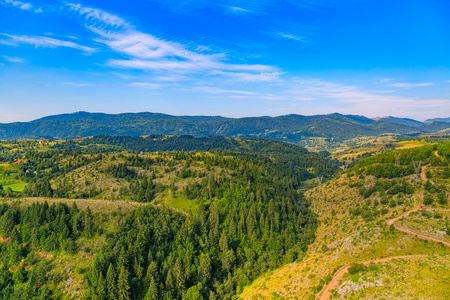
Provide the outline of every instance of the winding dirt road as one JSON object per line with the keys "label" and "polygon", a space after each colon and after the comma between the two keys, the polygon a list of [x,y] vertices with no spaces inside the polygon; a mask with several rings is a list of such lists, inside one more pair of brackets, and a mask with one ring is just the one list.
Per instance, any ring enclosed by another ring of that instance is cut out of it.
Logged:
{"label": "winding dirt road", "polygon": [[[332,279],[322,291],[320,295],[319,300],[327,300],[331,296],[332,292],[333,289],[342,278],[344,274],[348,271],[349,266],[344,266],[336,272]],[[406,255],[402,256],[395,256],[377,259],[368,261],[360,262],[361,263],[365,265],[376,263],[384,262],[397,259],[407,259],[421,257],[426,257],[426,255]]]}
{"label": "winding dirt road", "polygon": [[[440,243],[450,248],[450,243],[448,242],[433,238],[401,227],[394,224],[394,223],[403,218],[408,216],[412,213],[417,211],[422,210],[420,201],[414,208],[397,217],[390,219],[385,222],[388,226],[394,225],[395,229],[400,231],[414,236],[418,238],[435,242]],[[331,295],[332,290],[336,287],[339,281],[348,270],[349,266],[347,265],[338,270],[334,275],[332,279],[322,290],[319,295],[319,300],[327,300]],[[359,263],[366,264],[384,262],[396,259],[407,259],[417,257],[424,257],[427,255],[406,255],[404,256],[395,256],[377,259],[375,260],[361,262]],[[426,169],[428,165],[422,167],[421,174],[421,179],[427,183],[428,179],[426,176]],[[450,209],[427,209],[425,210],[444,211],[450,211]],[[438,158],[439,156],[436,150],[435,154]],[[430,180],[430,183],[433,184],[435,183]]]}
{"label": "winding dirt road", "polygon": [[421,234],[418,233],[411,230],[406,229],[396,225],[394,225],[395,229],[408,234],[413,235],[418,238],[443,244],[444,245],[448,247],[450,247],[450,242],[448,242],[434,238]]}

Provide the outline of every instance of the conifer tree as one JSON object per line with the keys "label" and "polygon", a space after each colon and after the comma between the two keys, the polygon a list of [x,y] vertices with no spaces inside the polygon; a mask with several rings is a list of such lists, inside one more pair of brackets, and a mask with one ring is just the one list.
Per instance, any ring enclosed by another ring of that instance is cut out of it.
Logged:
{"label": "conifer tree", "polygon": [[103,276],[103,275],[100,271],[100,275],[98,280],[96,292],[98,300],[106,300],[108,295],[107,294],[107,283]]}
{"label": "conifer tree", "polygon": [[157,300],[158,298],[158,289],[157,284],[153,276],[151,275],[150,274],[149,281],[149,287],[145,296],[144,300]]}
{"label": "conifer tree", "polygon": [[110,263],[107,273],[107,278],[106,278],[108,293],[108,298],[109,300],[113,300],[117,299],[117,287],[116,276],[114,268],[115,267],[111,264]]}
{"label": "conifer tree", "polygon": [[120,271],[117,282],[117,288],[118,300],[129,300],[131,299],[130,294],[129,292],[130,288],[128,281],[128,273],[124,266],[122,266],[120,270]]}

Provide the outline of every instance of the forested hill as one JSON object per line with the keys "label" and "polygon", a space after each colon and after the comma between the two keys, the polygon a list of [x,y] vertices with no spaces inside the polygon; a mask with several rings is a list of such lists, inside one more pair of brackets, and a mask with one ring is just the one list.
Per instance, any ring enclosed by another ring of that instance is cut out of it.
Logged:
{"label": "forested hill", "polygon": [[[0,270],[0,299],[231,299],[261,274],[302,257],[314,238],[316,220],[300,190],[305,180],[318,176],[330,176],[338,169],[336,164],[295,145],[267,140],[211,138],[224,148],[210,151],[165,151],[137,153],[139,144],[150,147],[152,140],[170,145],[175,141],[183,148],[189,140],[193,149],[197,141],[200,148],[207,144],[208,138],[168,137],[132,138],[99,136],[70,142],[61,141],[44,144],[34,140],[18,141],[5,141],[0,143],[0,179],[9,181],[0,194],[8,199],[15,198],[21,202],[4,202],[0,207],[0,253],[3,258]],[[108,207],[126,203],[135,209],[107,211],[102,209],[106,201]],[[23,191],[13,190],[12,178],[26,184]],[[133,154],[122,150],[134,147]],[[37,197],[44,197],[50,204]]]}
{"label": "forested hill", "polygon": [[[203,137],[183,136],[172,136],[154,135],[141,137],[98,135],[97,136],[81,139],[69,140],[54,144],[52,148],[61,150],[66,149],[77,150],[83,153],[96,153],[114,151],[148,152],[163,151],[202,151],[227,150],[231,153],[239,153],[249,155],[258,155],[275,159],[277,164],[283,165],[288,172],[294,170],[304,175],[304,179],[318,176],[322,176],[326,179],[330,178],[338,169],[339,162],[335,160],[325,159],[318,154],[301,147],[288,143],[264,139],[242,138],[226,138],[218,136]],[[307,171],[311,166],[315,171],[312,173]]]}
{"label": "forested hill", "polygon": [[444,122],[435,122],[433,126],[413,120],[389,117],[374,120],[361,116],[335,114],[307,116],[293,114],[275,117],[227,118],[218,116],[177,116],[155,113],[133,113],[113,114],[78,112],[78,113],[49,116],[30,122],[21,122],[5,124],[0,124],[0,139],[47,138],[57,138],[61,139],[85,137],[101,134],[135,136],[149,135],[153,134],[202,136],[219,135],[227,137],[259,137],[296,143],[306,138],[317,137],[344,140],[362,136],[373,136],[385,133],[407,134],[432,133],[444,131],[450,127],[450,123]]}

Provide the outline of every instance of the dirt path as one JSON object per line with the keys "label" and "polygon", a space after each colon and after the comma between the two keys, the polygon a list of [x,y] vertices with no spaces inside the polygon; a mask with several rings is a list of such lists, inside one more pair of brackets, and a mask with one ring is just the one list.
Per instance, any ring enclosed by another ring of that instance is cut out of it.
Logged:
{"label": "dirt path", "polygon": [[[394,224],[394,223],[403,218],[408,216],[412,213],[417,211],[422,210],[420,201],[414,208],[408,211],[397,217],[390,219],[385,222],[388,226],[394,225],[395,229],[422,239],[431,241],[441,243],[446,246],[450,247],[450,243],[448,242],[433,238],[401,227]],[[344,266],[336,272],[331,281],[324,288],[319,295],[319,300],[327,300],[331,296],[331,292],[342,278],[344,274],[348,271],[349,266]],[[359,263],[366,264],[384,262],[396,259],[404,258],[423,257],[427,255],[407,255],[405,256],[397,256],[389,257],[368,261],[361,262]],[[421,174],[421,179],[426,182],[429,180],[426,176],[426,169],[428,165],[422,167]],[[431,209],[429,208],[425,210],[444,211],[450,211],[450,209]],[[438,157],[440,157],[436,150],[435,155]],[[430,183],[434,184],[435,183],[430,180]]]}
{"label": "dirt path", "polygon": [[[401,215],[395,218],[387,220],[385,224],[389,226],[393,224],[395,228],[396,229],[400,231],[417,237],[422,239],[444,244],[446,246],[450,247],[450,243],[445,241],[430,237],[410,230],[401,227],[394,224],[394,223],[399,220],[403,218],[408,216],[413,212],[415,212],[421,209],[422,211],[420,201],[412,210],[408,211]],[[421,177],[425,182],[429,180],[426,176],[426,169],[428,165],[422,167]],[[450,209],[435,209],[428,208],[423,210],[432,211],[450,211]],[[430,183],[434,185],[434,183],[430,179]],[[439,156],[436,150],[435,154],[439,157]]]}
{"label": "dirt path", "polygon": [[[426,181],[427,183],[428,179],[426,175],[426,170],[429,165],[425,165],[427,166],[423,166],[421,170],[421,178],[425,183]],[[434,184],[434,182],[430,180],[429,180],[431,184],[435,185]]]}
{"label": "dirt path", "polygon": [[419,210],[421,210],[421,205],[419,202],[413,209],[408,211],[401,215],[392,219],[390,219],[386,221],[386,225],[390,226],[391,225],[395,223],[397,221],[405,217],[410,216],[408,215]]}
{"label": "dirt path", "polygon": [[406,229],[396,225],[394,225],[395,229],[408,234],[416,236],[418,238],[444,244],[445,246],[450,247],[450,242],[448,242],[434,238],[418,233],[411,230]]}
{"label": "dirt path", "polygon": [[[325,286],[320,295],[319,300],[328,300],[332,293],[331,292],[333,289],[342,278],[344,274],[348,271],[349,266],[344,266],[336,272],[331,281]],[[426,257],[426,255],[405,255],[403,256],[395,256],[377,259],[368,261],[360,262],[361,263],[367,265],[372,263],[376,263],[385,262],[396,259],[405,259],[421,257]]]}
{"label": "dirt path", "polygon": [[0,242],[10,243],[8,242],[10,242],[10,238],[6,238],[6,239],[1,236],[0,237]]}
{"label": "dirt path", "polygon": [[436,157],[440,158],[443,162],[444,160],[444,158],[443,157],[439,155],[438,151],[436,150],[434,153]]}

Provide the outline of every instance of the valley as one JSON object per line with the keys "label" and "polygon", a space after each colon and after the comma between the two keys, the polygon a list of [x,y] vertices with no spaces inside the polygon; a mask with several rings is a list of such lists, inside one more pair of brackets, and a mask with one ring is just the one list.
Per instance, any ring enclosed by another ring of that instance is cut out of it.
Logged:
{"label": "valley", "polygon": [[386,1],[293,0],[97,1],[0,0],[0,300],[450,300],[450,0]]}
{"label": "valley", "polygon": [[[17,294],[18,289],[25,297],[43,295],[52,299],[94,299],[122,294],[131,299],[185,298],[192,294],[198,299],[303,299],[371,298],[441,299],[450,293],[442,281],[449,276],[449,208],[448,200],[450,145],[444,138],[414,139],[349,150],[346,155],[357,155],[349,168],[342,170],[347,160],[339,153],[332,154],[339,159],[330,159],[291,144],[263,139],[170,136],[120,137],[101,135],[93,137],[44,143],[34,140],[4,141],[1,152],[4,200],[0,212],[0,234],[7,243],[1,243],[4,288],[0,291],[7,298]],[[40,219],[37,227],[29,223],[43,212],[54,219]],[[7,188],[11,180],[23,184],[23,190]],[[39,284],[32,286],[34,272],[41,272]],[[13,275],[19,267],[22,273],[20,282]],[[433,289],[421,289],[423,279]]]}
{"label": "valley", "polygon": [[[23,191],[1,190],[3,199],[0,209],[0,234],[7,243],[0,243],[2,287],[0,291],[2,298],[20,298],[45,297],[53,299],[96,299],[100,297],[135,299],[183,298],[192,293],[219,299],[231,298],[260,274],[295,259],[313,240],[316,221],[303,194],[298,192],[303,183],[319,176],[330,178],[338,169],[338,164],[297,146],[268,140],[178,137],[131,137],[127,138],[99,136],[80,140],[55,141],[50,145],[35,140],[5,141],[0,154],[5,166],[4,173],[14,174],[14,179],[26,183]],[[157,146],[160,151],[147,152]],[[21,278],[14,275],[19,268]]]}

